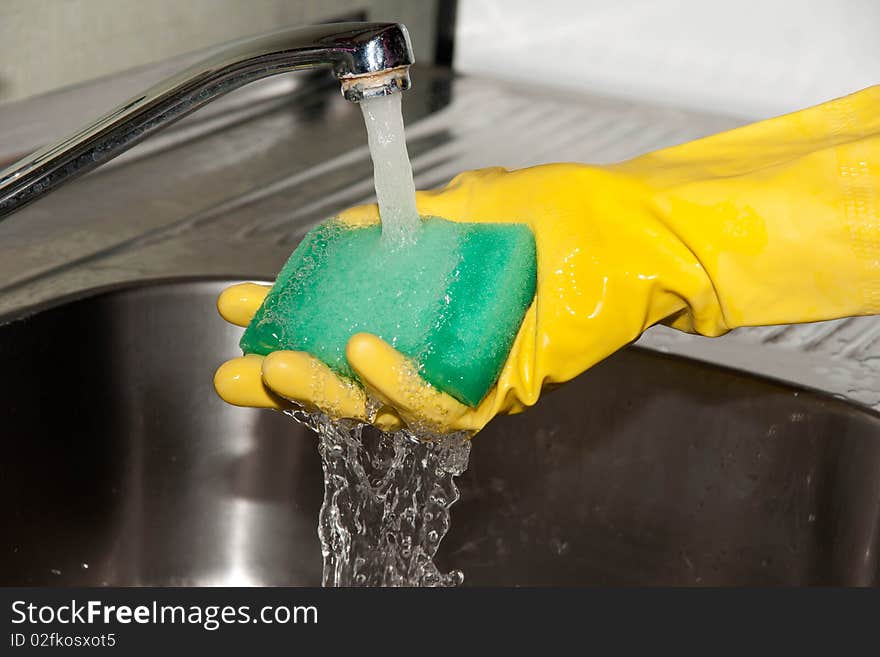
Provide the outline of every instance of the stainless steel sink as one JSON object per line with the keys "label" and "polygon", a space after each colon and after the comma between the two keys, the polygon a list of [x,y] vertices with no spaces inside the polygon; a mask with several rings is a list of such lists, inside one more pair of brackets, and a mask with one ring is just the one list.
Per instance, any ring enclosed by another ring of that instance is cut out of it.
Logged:
{"label": "stainless steel sink", "polygon": [[[439,558],[443,568],[462,568],[469,585],[721,585],[878,584],[880,580],[880,415],[836,399],[737,372],[631,347],[546,397],[522,416],[498,419],[475,440],[470,467],[460,480],[461,496]],[[315,437],[279,413],[227,407],[212,392],[214,367],[235,353],[240,330],[226,325],[216,314],[214,300],[225,281],[175,281],[117,288],[54,305],[22,319],[0,322],[0,429],[6,448],[0,466],[3,521],[0,543],[0,585],[319,585],[321,562],[315,524],[323,491]]]}

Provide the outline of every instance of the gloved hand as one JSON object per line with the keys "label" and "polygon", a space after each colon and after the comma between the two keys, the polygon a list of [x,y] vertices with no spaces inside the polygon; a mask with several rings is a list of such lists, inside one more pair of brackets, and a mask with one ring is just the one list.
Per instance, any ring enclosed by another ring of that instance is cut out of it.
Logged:
{"label": "gloved hand", "polygon": [[[604,167],[560,163],[515,171],[488,169],[461,174],[442,190],[418,193],[419,213],[462,222],[526,222],[535,233],[538,262],[537,292],[495,387],[476,408],[469,408],[421,380],[411,363],[375,335],[353,335],[346,355],[361,384],[341,380],[315,358],[299,352],[276,352],[264,358],[249,355],[222,365],[214,380],[219,394],[231,404],[282,407],[288,398],[336,416],[368,419],[387,429],[406,423],[434,431],[479,430],[496,414],[518,412],[535,403],[545,386],[566,382],[633,340],[651,325],[662,322],[684,331],[715,337],[736,327],[823,320],[880,311],[880,85],[816,107]],[[266,291],[247,284],[227,289],[217,302],[222,316],[235,324],[246,325]],[[343,213],[342,220],[354,223],[378,221],[376,206],[362,206]],[[369,412],[365,388],[379,404]]]}

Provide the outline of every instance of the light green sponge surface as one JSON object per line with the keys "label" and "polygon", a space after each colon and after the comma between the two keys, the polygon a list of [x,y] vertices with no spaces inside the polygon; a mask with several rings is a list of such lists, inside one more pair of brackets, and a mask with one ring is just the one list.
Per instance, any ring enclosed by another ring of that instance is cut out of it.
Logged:
{"label": "light green sponge surface", "polygon": [[333,221],[313,228],[289,259],[240,341],[244,353],[266,354],[283,349],[306,351],[326,363],[341,376],[354,376],[345,358],[345,347],[351,335],[363,331],[378,335],[418,364],[421,377],[466,404],[475,407],[495,382],[535,291],[536,267],[534,238],[527,226],[516,224],[468,224],[430,218],[424,220],[413,244],[391,249],[381,241],[381,226],[352,228]]}

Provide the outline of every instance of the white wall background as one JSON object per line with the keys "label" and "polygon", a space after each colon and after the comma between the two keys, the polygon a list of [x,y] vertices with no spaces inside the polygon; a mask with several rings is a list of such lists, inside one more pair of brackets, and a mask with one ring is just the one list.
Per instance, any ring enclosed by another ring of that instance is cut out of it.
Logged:
{"label": "white wall background", "polygon": [[880,82],[880,0],[459,0],[456,52],[456,66],[463,71],[632,98],[750,118],[762,118],[813,104]]}

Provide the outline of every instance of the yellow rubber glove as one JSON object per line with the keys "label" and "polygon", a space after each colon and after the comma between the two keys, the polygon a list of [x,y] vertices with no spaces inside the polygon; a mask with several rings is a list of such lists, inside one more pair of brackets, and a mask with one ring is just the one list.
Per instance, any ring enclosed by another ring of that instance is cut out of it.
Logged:
{"label": "yellow rubber glove", "polygon": [[[718,336],[735,327],[813,321],[880,312],[880,224],[877,212],[880,189],[880,86],[829,103],[605,167],[561,163],[514,171],[490,169],[461,174],[442,190],[418,193],[419,213],[455,221],[528,223],[536,237],[538,261],[537,293],[497,383],[477,408],[469,408],[423,382],[409,361],[375,336],[358,333],[349,342],[346,356],[363,386],[341,380],[313,358],[297,352],[276,352],[265,358],[247,356],[222,366],[214,380],[219,394],[230,403],[277,407],[289,398],[334,415],[367,419],[388,428],[403,422],[433,431],[479,430],[496,414],[517,412],[536,402],[544,387],[570,380],[658,323],[708,336]],[[235,286],[219,298],[221,315],[244,326],[266,291]],[[343,212],[342,220],[354,223],[378,221],[376,207],[366,206]],[[371,408],[364,387],[379,404]]]}

